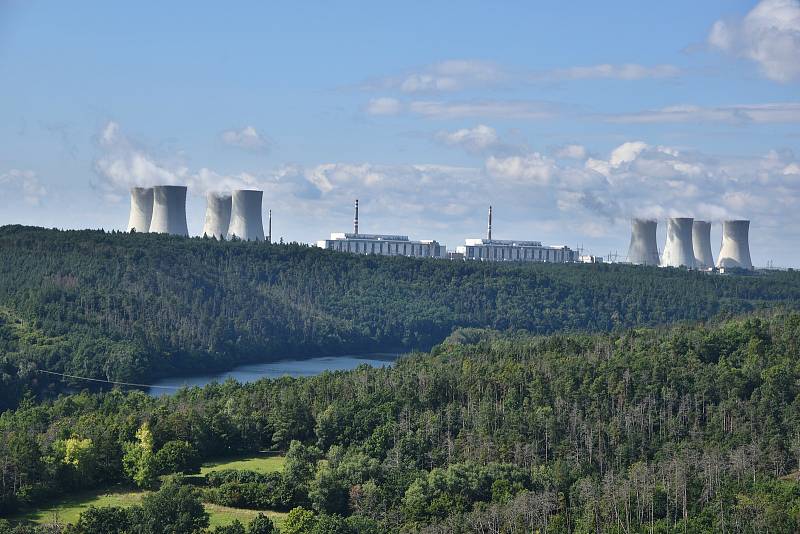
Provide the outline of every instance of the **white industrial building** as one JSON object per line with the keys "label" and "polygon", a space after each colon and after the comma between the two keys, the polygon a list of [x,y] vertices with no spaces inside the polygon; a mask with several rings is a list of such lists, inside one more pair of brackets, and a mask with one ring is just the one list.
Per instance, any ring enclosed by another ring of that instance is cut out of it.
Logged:
{"label": "white industrial building", "polygon": [[232,201],[228,231],[230,239],[236,237],[244,241],[264,241],[265,237],[263,228],[262,211],[262,203],[263,191],[257,190],[234,190],[232,193]]}
{"label": "white industrial building", "polygon": [[637,265],[641,265],[658,266],[660,262],[657,241],[657,221],[646,219],[635,219],[631,221],[632,226],[630,243],[628,254],[628,262]]}
{"label": "white industrial building", "polygon": [[525,261],[558,263],[577,262],[580,254],[566,246],[544,246],[540,241],[514,240],[498,240],[492,238],[492,209],[490,205],[488,215],[487,238],[465,239],[465,245],[456,247],[456,252],[463,255],[464,260],[497,261]]}
{"label": "white industrial building", "polygon": [[711,227],[712,223],[708,221],[694,220],[692,230],[692,238],[695,261],[695,268],[703,270],[713,269],[715,265],[711,245]]}
{"label": "white industrial building", "polygon": [[355,200],[354,233],[332,233],[329,239],[317,241],[317,246],[329,250],[362,254],[438,258],[447,258],[446,246],[434,240],[426,240],[414,241],[403,235],[371,234],[359,233],[358,200]]}
{"label": "white industrial building", "polygon": [[230,223],[232,207],[232,198],[230,194],[214,192],[207,193],[207,206],[203,231],[203,235],[210,238],[221,239],[225,238],[228,233]]}
{"label": "white industrial building", "polygon": [[481,239],[465,239],[465,245],[458,246],[456,250],[463,255],[466,260],[499,261],[529,261],[559,263],[574,262],[578,261],[578,253],[566,246],[545,246],[540,242],[534,241]]}
{"label": "white industrial building", "polygon": [[153,198],[152,219],[149,228],[150,233],[161,233],[184,236],[189,236],[186,215],[186,204],[187,186],[162,185],[153,187]]}
{"label": "white industrial building", "polygon": [[128,227],[127,228],[128,232],[133,231],[144,233],[149,232],[152,218],[153,208],[153,188],[141,187],[134,187],[130,189],[131,199],[131,203]]}
{"label": "white industrial building", "polygon": [[341,252],[349,252],[363,254],[371,254],[395,256],[446,258],[446,247],[434,240],[424,240],[416,241],[410,240],[408,236],[396,235],[343,233],[332,233],[329,239],[317,241],[318,247]]}
{"label": "white industrial building", "polygon": [[749,232],[750,220],[729,220],[723,222],[723,229],[722,244],[717,263],[717,267],[721,269],[732,268],[739,268],[752,270],[753,268],[749,247]]}
{"label": "white industrial building", "polygon": [[661,261],[661,266],[668,267],[683,267],[691,269],[695,267],[695,259],[692,235],[694,218],[682,217],[680,218],[669,218],[667,221],[667,236]]}

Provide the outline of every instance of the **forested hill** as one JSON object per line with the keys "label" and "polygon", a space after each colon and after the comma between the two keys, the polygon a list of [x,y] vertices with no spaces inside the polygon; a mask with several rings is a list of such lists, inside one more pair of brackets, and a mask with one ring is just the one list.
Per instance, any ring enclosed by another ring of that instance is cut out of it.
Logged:
{"label": "forested hill", "polygon": [[[717,323],[599,334],[555,334],[551,336],[473,332],[474,344],[457,343],[456,334],[430,353],[402,358],[394,368],[363,368],[303,378],[286,377],[243,385],[230,382],[153,399],[142,392],[81,393],[38,404],[27,402],[0,415],[0,516],[51,498],[126,480],[144,488],[158,486],[157,475],[192,470],[200,461],[267,449],[288,450],[284,473],[269,477],[246,471],[217,472],[203,478],[202,499],[225,506],[278,510],[297,508],[293,515],[311,515],[304,528],[282,529],[283,533],[596,533],[699,533],[712,532],[785,533],[800,531],[800,362],[800,313],[770,313]],[[142,521],[136,508],[85,512],[115,524]],[[167,507],[149,507],[159,523],[177,515]],[[122,532],[96,524],[70,533]],[[188,532],[164,527],[160,530],[132,529],[126,532]]]}
{"label": "forested hill", "polygon": [[800,302],[800,273],[787,272],[753,276],[715,276],[678,270],[612,265],[502,264],[348,255],[305,246],[188,239],[164,235],[51,230],[17,226],[0,227],[0,369],[5,393],[0,395],[0,409],[9,404],[31,380],[37,368],[117,380],[140,380],[182,369],[200,370],[279,356],[427,346],[443,340],[456,326],[488,327],[501,330],[522,329],[536,334],[567,330],[607,331],[618,327],[703,319],[722,313],[746,311],[758,306]]}

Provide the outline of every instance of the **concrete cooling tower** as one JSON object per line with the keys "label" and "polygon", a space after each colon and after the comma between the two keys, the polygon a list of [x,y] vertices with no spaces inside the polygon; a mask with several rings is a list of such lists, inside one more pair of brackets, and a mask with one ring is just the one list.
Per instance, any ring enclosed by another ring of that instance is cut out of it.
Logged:
{"label": "concrete cooling tower", "polygon": [[232,207],[229,231],[231,237],[235,236],[243,240],[250,241],[264,241],[264,235],[262,217],[262,198],[263,192],[256,190],[234,190],[232,196]]}
{"label": "concrete cooling tower", "polygon": [[152,219],[150,227],[150,232],[155,233],[164,233],[184,236],[188,236],[188,231],[186,217],[186,200],[187,188],[184,186],[155,186],[153,189],[153,208]]}
{"label": "concrete cooling tower", "polygon": [[664,266],[693,268],[695,264],[692,239],[693,225],[693,218],[669,218],[667,226],[667,236],[662,257],[661,265]]}
{"label": "concrete cooling tower", "polygon": [[153,210],[153,188],[134,187],[130,189],[131,198],[131,202],[129,220],[127,231],[135,230],[137,232],[148,232],[150,228]]}
{"label": "concrete cooling tower", "polygon": [[659,266],[659,257],[656,238],[657,224],[656,220],[632,219],[632,231],[628,254],[628,262],[639,265]]}
{"label": "concrete cooling tower", "polygon": [[722,245],[718,259],[717,266],[721,268],[732,268],[734,267],[753,270],[749,247],[749,220],[732,220],[723,222]]}
{"label": "concrete cooling tower", "polygon": [[711,246],[711,239],[710,235],[711,229],[711,222],[695,220],[692,227],[692,235],[693,249],[695,260],[695,267],[699,269],[712,268],[714,264]]}
{"label": "concrete cooling tower", "polygon": [[232,205],[232,198],[230,195],[211,192],[207,194],[207,204],[203,234],[209,237],[213,237],[219,240],[228,234],[231,217]]}

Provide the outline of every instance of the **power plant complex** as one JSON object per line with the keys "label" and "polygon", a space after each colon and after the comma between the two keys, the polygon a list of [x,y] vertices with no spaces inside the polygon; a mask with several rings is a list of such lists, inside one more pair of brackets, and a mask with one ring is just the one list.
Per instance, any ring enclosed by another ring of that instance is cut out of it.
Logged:
{"label": "power plant complex", "polygon": [[527,261],[564,263],[578,261],[578,253],[566,246],[544,246],[540,241],[524,240],[500,240],[492,238],[492,209],[490,205],[488,215],[487,238],[469,238],[465,240],[465,245],[457,246],[456,253],[467,260],[492,261]]}
{"label": "power plant complex", "polygon": [[633,219],[628,257],[628,263],[640,265],[659,265],[665,267],[683,267],[693,269],[710,270],[715,267],[721,270],[733,268],[753,270],[749,247],[749,220],[729,220],[723,222],[721,250],[715,265],[711,244],[711,222],[686,218],[668,218],[667,223],[667,234],[663,253],[659,261],[657,238],[657,220]]}
{"label": "power plant complex", "polygon": [[424,240],[416,241],[410,240],[408,236],[402,235],[380,234],[364,234],[359,232],[359,205],[357,199],[355,203],[354,229],[353,233],[331,233],[330,239],[317,241],[317,246],[325,249],[352,253],[418,257],[443,258],[447,257],[446,247],[435,240]]}
{"label": "power plant complex", "polygon": [[[236,238],[247,241],[265,241],[262,218],[262,191],[252,190],[235,190],[231,193],[209,192],[206,197],[207,203],[203,235],[217,239]],[[149,188],[139,187],[131,187],[131,207],[128,226],[128,231],[160,233],[184,236],[189,236],[186,214],[187,186],[160,185]]]}
{"label": "power plant complex", "polygon": [[[404,234],[366,234],[359,231],[359,205],[356,199],[352,233],[331,233],[330,238],[315,242],[318,247],[338,252],[426,258],[455,259],[467,261],[499,261],[563,263],[603,261],[595,256],[585,256],[565,245],[545,245],[535,240],[495,239],[492,235],[492,206],[489,207],[486,238],[469,238],[453,252],[448,252],[445,245],[434,239],[412,240]],[[658,220],[635,218],[631,220],[631,233],[627,262],[635,265],[673,267],[704,270],[753,269],[749,246],[749,220],[728,220],[722,222],[722,244],[716,263],[713,257],[711,241],[712,222],[685,217],[667,219],[665,246],[660,255],[658,245]],[[272,241],[272,213],[269,209],[268,232],[265,237],[262,215],[263,191],[242,189],[229,192],[209,192],[206,196],[206,210],[202,235],[217,239],[237,239],[245,241]],[[130,189],[130,211],[127,230],[143,233],[163,233],[182,236],[189,236],[186,214],[187,186],[159,185],[152,187],[134,187]]]}

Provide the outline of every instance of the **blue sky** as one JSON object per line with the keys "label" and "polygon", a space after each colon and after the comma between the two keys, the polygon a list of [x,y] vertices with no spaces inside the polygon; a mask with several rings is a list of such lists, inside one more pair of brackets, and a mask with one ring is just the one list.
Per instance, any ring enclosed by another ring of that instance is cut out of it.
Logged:
{"label": "blue sky", "polygon": [[494,204],[495,236],[584,246],[595,254],[627,253],[630,216],[693,216],[717,221],[734,216],[752,219],[751,246],[755,263],[800,266],[800,4],[797,0],[727,1],[693,2],[533,2],[431,2],[208,3],[204,2],[66,2],[6,1],[0,4],[0,222],[71,228],[123,229],[127,221],[127,188],[138,184],[179,183],[190,185],[188,212],[190,232],[201,231],[205,192],[243,186],[265,189],[265,207],[273,208],[275,235],[308,243],[350,227],[352,199],[362,200],[362,230],[438,239],[453,247],[484,232],[486,206]]}

